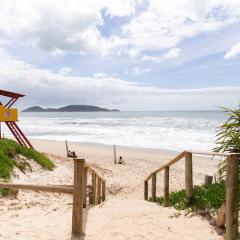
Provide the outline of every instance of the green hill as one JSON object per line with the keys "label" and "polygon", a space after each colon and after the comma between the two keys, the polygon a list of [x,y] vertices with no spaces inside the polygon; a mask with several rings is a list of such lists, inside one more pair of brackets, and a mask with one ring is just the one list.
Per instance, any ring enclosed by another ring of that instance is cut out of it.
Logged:
{"label": "green hill", "polygon": [[112,109],[103,108],[95,106],[87,105],[68,105],[68,106],[57,108],[43,108],[39,106],[36,106],[30,107],[22,111],[23,112],[103,112],[120,111],[116,109]]}

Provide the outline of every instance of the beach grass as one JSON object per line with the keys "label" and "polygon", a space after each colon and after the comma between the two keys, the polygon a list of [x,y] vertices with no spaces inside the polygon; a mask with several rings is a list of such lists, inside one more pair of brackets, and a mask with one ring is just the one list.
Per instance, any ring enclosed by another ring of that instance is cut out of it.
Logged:
{"label": "beach grass", "polygon": [[22,165],[18,163],[15,159],[16,155],[21,155],[27,158],[27,159],[31,159],[41,165],[44,169],[49,170],[53,170],[54,166],[54,163],[44,154],[37,151],[33,149],[30,149],[20,145],[14,141],[9,139],[1,139],[0,142],[0,179],[7,181],[9,180],[14,167],[19,167],[17,168],[22,169],[23,167]]}
{"label": "beach grass", "polygon": [[[224,204],[225,200],[226,192],[225,181],[221,181],[216,183],[215,183],[206,188],[204,185],[200,185],[194,186],[193,196],[191,204],[189,205],[186,199],[186,194],[185,190],[175,191],[170,193],[169,198],[169,206],[173,207],[178,210],[187,210],[192,211],[205,210],[207,209],[211,211],[214,211],[218,209]],[[158,199],[157,197],[157,202],[161,205],[163,205],[163,197],[159,197]],[[239,195],[239,200],[240,198],[240,193]]]}

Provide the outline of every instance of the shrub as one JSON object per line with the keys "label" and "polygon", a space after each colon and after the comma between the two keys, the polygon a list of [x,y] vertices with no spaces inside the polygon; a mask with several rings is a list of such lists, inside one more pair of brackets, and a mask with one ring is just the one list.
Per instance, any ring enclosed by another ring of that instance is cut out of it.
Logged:
{"label": "shrub", "polygon": [[[191,205],[187,204],[186,198],[186,194],[185,190],[176,191],[169,194],[169,206],[171,206],[178,210],[183,210],[187,209],[191,211],[204,210],[202,209],[216,210],[221,207],[225,200],[225,183],[226,182],[222,181],[221,182],[215,183],[211,185],[207,188],[203,185],[199,186],[194,186],[193,192],[193,196],[192,200]],[[159,197],[161,198],[157,198],[157,202],[163,205],[163,197]]]}

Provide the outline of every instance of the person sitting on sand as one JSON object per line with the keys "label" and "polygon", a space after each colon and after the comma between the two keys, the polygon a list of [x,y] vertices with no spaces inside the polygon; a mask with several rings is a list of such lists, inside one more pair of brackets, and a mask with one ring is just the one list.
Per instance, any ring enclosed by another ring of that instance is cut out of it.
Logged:
{"label": "person sitting on sand", "polygon": [[118,164],[125,164],[125,161],[124,163],[123,159],[121,155],[119,158]]}
{"label": "person sitting on sand", "polygon": [[77,156],[75,152],[76,151],[72,151],[68,150],[68,152],[67,156],[69,157],[76,158]]}
{"label": "person sitting on sand", "polygon": [[75,158],[77,157],[76,153],[74,152],[76,151],[72,151],[72,157]]}

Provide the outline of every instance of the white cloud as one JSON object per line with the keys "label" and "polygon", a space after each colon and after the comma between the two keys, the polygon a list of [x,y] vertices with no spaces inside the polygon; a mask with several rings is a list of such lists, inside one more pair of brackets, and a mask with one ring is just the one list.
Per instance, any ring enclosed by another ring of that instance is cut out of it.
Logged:
{"label": "white cloud", "polygon": [[68,67],[64,67],[60,69],[59,72],[60,75],[67,75],[73,72],[73,69]]}
{"label": "white cloud", "polygon": [[240,1],[234,1],[212,0],[205,1],[181,0],[183,1],[173,0],[166,1],[156,0],[150,0],[148,9],[132,19],[129,24],[123,26],[123,33],[125,37],[129,39],[132,48],[136,48],[142,50],[156,50],[176,47],[180,43],[185,39],[194,37],[203,34],[215,31],[223,28],[234,23],[239,22],[240,16]]}
{"label": "white cloud", "polygon": [[[240,87],[218,87],[198,89],[165,89],[157,87],[142,85],[135,82],[126,81],[113,76],[109,76],[105,74],[99,74],[95,76],[88,76],[82,77],[78,76],[64,75],[58,72],[53,72],[49,70],[37,68],[36,66],[26,63],[9,54],[0,48],[0,81],[1,89],[16,91],[28,95],[21,101],[26,106],[38,104],[45,106],[59,106],[67,104],[91,104],[113,108],[130,109],[149,109],[162,110],[177,109],[192,109],[215,108],[215,106],[227,106],[235,102],[239,96],[240,92]],[[168,103],[166,105],[166,98]]]}
{"label": "white cloud", "polygon": [[143,61],[151,61],[156,63],[160,63],[166,60],[170,59],[174,59],[178,57],[179,57],[181,50],[182,49],[177,48],[173,48],[171,49],[166,53],[162,55],[164,56],[158,57],[156,57],[144,55],[142,58]]}
{"label": "white cloud", "polygon": [[84,1],[82,0],[62,0],[60,5],[58,0],[42,0],[26,1],[2,0],[0,3],[0,30],[9,38],[16,41],[19,39],[24,42],[57,55],[67,51],[83,54],[107,54],[116,47],[120,48],[128,43],[127,39],[121,39],[117,36],[112,36],[108,38],[102,37],[100,32],[97,27],[104,24],[101,12],[104,8],[112,16],[126,16],[130,15],[134,12],[133,5],[133,1],[126,0],[117,2],[106,0],[101,1],[93,0]]}
{"label": "white cloud", "polygon": [[[63,54],[65,52],[72,52],[84,55],[85,54],[114,55],[118,56],[127,54],[134,58],[144,51],[149,50],[157,50],[174,48],[185,39],[221,29],[233,23],[239,22],[240,16],[240,2],[232,0],[180,0],[124,0],[120,1],[108,0],[62,0],[60,5],[58,0],[38,0],[30,1],[0,0],[0,30],[8,40],[25,43],[49,52],[55,55]],[[121,17],[127,16],[130,21],[119,27],[120,33],[107,37],[103,37],[97,26],[105,24],[103,16],[103,11],[112,17],[116,16]],[[147,8],[138,14],[135,10],[145,1]]]}
{"label": "white cloud", "polygon": [[150,72],[153,70],[148,68],[143,68],[135,67],[133,68],[133,72],[135,76],[139,76]]}
{"label": "white cloud", "polygon": [[167,53],[162,57],[165,59],[170,59],[177,58],[179,55],[181,51],[179,48],[175,48],[171,49],[167,52],[169,53]]}
{"label": "white cloud", "polygon": [[102,6],[105,6],[107,9],[107,13],[108,13],[112,16],[119,16],[119,17],[132,15],[135,12],[134,3],[138,1],[132,0],[126,0],[116,1],[106,0],[104,1],[100,1],[98,2],[102,2]]}
{"label": "white cloud", "polygon": [[230,59],[235,57],[240,54],[240,41],[239,43],[235,45],[229,50],[228,50],[224,56],[224,59]]}
{"label": "white cloud", "polygon": [[104,78],[108,76],[106,73],[100,72],[101,73],[97,73],[93,74],[94,78]]}

